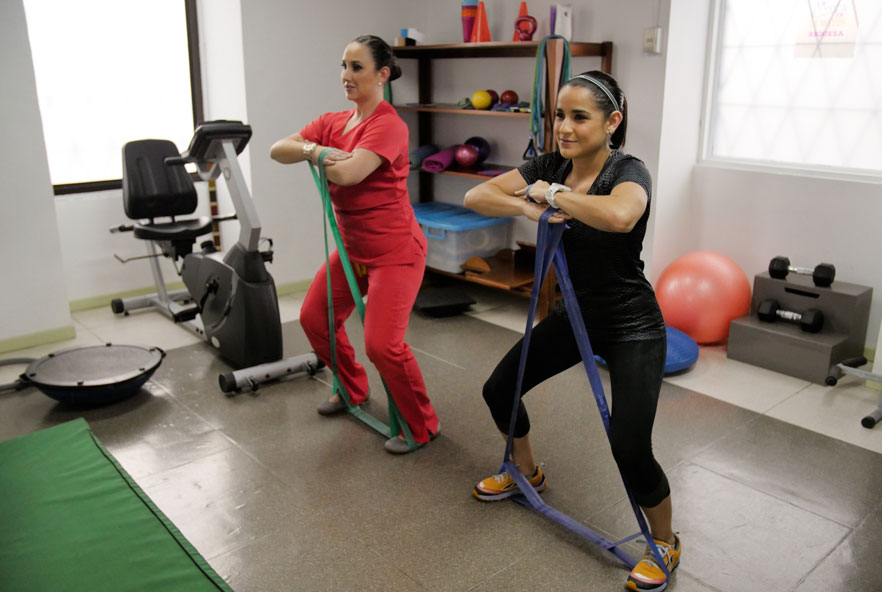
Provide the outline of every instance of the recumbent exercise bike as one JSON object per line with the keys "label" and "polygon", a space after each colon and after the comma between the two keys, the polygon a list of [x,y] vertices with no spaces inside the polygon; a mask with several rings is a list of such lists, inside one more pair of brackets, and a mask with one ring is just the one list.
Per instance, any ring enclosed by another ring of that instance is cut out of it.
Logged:
{"label": "recumbent exercise bike", "polygon": [[[314,353],[283,359],[282,332],[275,284],[264,263],[272,262],[273,250],[260,250],[261,225],[237,158],[251,138],[251,127],[239,121],[218,120],[198,124],[187,151],[180,154],[172,141],[151,139],[128,142],[123,149],[123,198],[125,214],[136,223],[111,227],[111,232],[131,231],[136,238],[146,241],[148,255],[119,260],[124,263],[136,259],[149,258],[156,290],[153,294],[113,300],[111,306],[114,313],[128,315],[131,310],[151,307],[210,343],[237,370],[219,376],[220,387],[227,394],[245,389],[255,390],[259,384],[288,375],[306,372],[312,375],[324,365]],[[235,215],[215,218],[201,217],[177,220],[177,216],[191,215],[197,209],[198,197],[191,177],[183,165],[188,163],[195,163],[200,180],[210,181],[224,175],[236,211]],[[238,241],[222,256],[211,241],[202,242],[202,252],[193,252],[194,244],[199,237],[213,232],[213,223],[237,218],[241,226]],[[177,268],[179,258],[183,262],[179,272],[186,289],[167,291],[158,259],[161,255],[171,258]],[[156,218],[171,218],[165,222],[156,222]]]}

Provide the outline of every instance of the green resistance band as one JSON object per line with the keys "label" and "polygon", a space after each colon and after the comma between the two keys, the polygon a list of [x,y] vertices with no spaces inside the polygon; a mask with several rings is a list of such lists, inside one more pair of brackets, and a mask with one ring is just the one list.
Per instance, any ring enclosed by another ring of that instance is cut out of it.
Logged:
{"label": "green resistance band", "polygon": [[547,41],[551,39],[562,39],[564,47],[561,72],[559,81],[561,85],[571,78],[571,52],[569,43],[564,37],[557,35],[549,35],[540,42],[537,52],[532,89],[532,97],[530,131],[530,142],[524,154],[525,159],[541,154],[544,146],[544,124],[543,119],[546,108],[551,108],[552,105],[544,105],[544,92],[546,84],[543,68],[546,60],[545,56]]}
{"label": "green resistance band", "polygon": [[319,155],[317,167],[309,162],[310,169],[322,200],[324,213],[327,223],[323,223],[327,273],[328,314],[331,366],[334,378],[333,383],[334,392],[339,393],[346,405],[348,412],[367,425],[388,438],[397,437],[399,432],[403,433],[410,450],[415,450],[417,446],[407,424],[396,405],[384,379],[383,384],[388,399],[389,425],[368,414],[359,406],[352,405],[349,394],[339,378],[337,367],[337,354],[332,296],[332,285],[329,264],[330,255],[327,229],[330,225],[348,284],[362,323],[365,318],[365,305],[337,225],[331,201],[323,159],[332,148],[325,148]]}

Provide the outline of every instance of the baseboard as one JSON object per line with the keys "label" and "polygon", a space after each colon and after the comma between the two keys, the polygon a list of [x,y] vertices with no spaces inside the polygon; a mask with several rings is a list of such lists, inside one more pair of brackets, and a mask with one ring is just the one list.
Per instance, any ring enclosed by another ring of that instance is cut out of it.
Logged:
{"label": "baseboard", "polygon": [[[109,307],[112,300],[119,298],[121,299],[149,294],[156,291],[155,286],[151,286],[112,294],[106,294],[78,300],[70,301],[69,306],[70,312],[80,312],[85,310],[89,310],[106,306]],[[165,285],[168,292],[185,288],[183,282],[175,282]]]}
{"label": "baseboard", "polygon": [[18,336],[8,339],[0,340],[0,353],[22,350],[47,344],[70,340],[76,338],[76,331],[74,325],[70,325],[45,331]]}
{"label": "baseboard", "polygon": [[[142,296],[157,291],[153,285],[145,288],[136,289],[112,294],[105,294],[88,298],[75,300],[69,302],[69,306],[70,312],[79,312],[107,306],[109,307],[112,300],[119,298],[122,299],[137,296]],[[311,283],[311,279],[302,281],[290,283],[276,286],[277,295],[280,297],[298,293],[305,293]],[[183,282],[175,282],[165,285],[168,292],[185,288]]]}
{"label": "baseboard", "polygon": [[[867,370],[873,369],[874,373],[882,374],[882,368],[874,369],[873,368],[877,351],[875,347],[865,347],[864,356],[868,361]],[[865,385],[869,388],[878,391],[882,391],[882,383],[874,381],[865,381]]]}
{"label": "baseboard", "polygon": [[298,293],[304,293],[309,289],[312,279],[296,282],[276,286],[277,295],[280,297]]}

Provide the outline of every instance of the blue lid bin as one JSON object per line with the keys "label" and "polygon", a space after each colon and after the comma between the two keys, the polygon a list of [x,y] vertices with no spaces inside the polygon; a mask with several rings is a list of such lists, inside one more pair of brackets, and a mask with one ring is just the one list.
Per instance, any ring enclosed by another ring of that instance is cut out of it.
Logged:
{"label": "blue lid bin", "polygon": [[491,257],[502,249],[509,247],[512,224],[511,217],[492,217],[484,216],[464,207],[440,202],[413,203],[414,213],[428,241],[427,267],[458,274],[463,271],[461,265],[471,257]]}

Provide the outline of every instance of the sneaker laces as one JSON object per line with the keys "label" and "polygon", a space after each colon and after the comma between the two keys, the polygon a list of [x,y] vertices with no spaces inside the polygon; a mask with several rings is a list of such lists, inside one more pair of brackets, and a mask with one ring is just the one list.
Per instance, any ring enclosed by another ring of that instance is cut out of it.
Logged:
{"label": "sneaker laces", "polygon": [[[660,543],[656,541],[656,545],[662,558],[665,562],[665,566],[668,566],[676,543],[672,545],[665,542]],[[658,568],[661,569],[653,552],[651,547],[647,545],[642,561],[645,561]]]}
{"label": "sneaker laces", "polygon": [[493,477],[500,486],[512,478],[511,477],[508,472],[504,472],[494,475]]}

